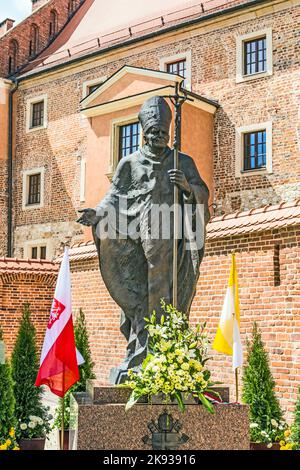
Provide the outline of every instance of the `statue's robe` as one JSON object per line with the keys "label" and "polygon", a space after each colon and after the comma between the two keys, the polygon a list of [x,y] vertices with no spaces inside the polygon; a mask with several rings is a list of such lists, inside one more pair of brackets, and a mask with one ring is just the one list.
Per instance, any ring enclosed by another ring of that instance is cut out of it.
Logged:
{"label": "statue's robe", "polygon": [[[146,318],[153,310],[160,311],[160,299],[164,298],[167,303],[172,303],[173,224],[169,223],[171,235],[167,238],[152,239],[150,233],[149,212],[155,204],[172,206],[174,202],[174,186],[170,181],[168,171],[174,167],[174,153],[168,146],[161,157],[156,157],[147,152],[147,148],[143,147],[136,152],[121,159],[116,170],[110,189],[104,198],[96,208],[97,214],[106,212],[110,206],[116,210],[117,220],[108,222],[118,230],[116,239],[103,236],[95,224],[93,228],[94,239],[98,250],[101,274],[111,296],[121,308],[121,330],[128,342],[127,356],[122,365],[111,374],[111,381],[117,383],[124,381],[128,368],[138,368],[147,354],[147,333],[144,328]],[[199,269],[204,250],[205,226],[209,219],[208,201],[209,193],[207,186],[201,178],[192,157],[179,152],[179,168],[183,171],[190,186],[191,192],[188,196],[179,189],[179,199],[182,209],[189,203],[195,217],[196,204],[200,204],[204,209],[201,227],[197,226],[197,230],[203,231],[203,239],[200,245],[186,249],[187,235],[184,227],[182,239],[178,240],[178,309],[188,314],[194,296],[199,275]],[[126,237],[126,229],[130,228],[131,221],[138,221],[139,236]],[[160,226],[159,218],[152,217],[152,225]],[[117,224],[123,221],[126,216],[127,223],[121,229]]]}

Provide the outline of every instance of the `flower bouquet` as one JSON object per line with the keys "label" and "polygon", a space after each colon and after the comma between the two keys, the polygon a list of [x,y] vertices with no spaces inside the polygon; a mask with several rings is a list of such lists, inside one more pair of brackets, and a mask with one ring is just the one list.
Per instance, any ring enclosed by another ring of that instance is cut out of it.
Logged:
{"label": "flower bouquet", "polygon": [[141,397],[146,395],[150,398],[158,394],[163,394],[165,404],[175,399],[181,411],[185,409],[184,399],[190,394],[207,409],[210,413],[214,413],[214,408],[210,400],[204,395],[208,393],[219,398],[219,394],[210,388],[216,384],[210,381],[210,371],[206,368],[207,356],[207,350],[209,342],[205,330],[205,325],[198,325],[194,331],[189,326],[187,316],[176,309],[171,304],[167,305],[162,299],[161,304],[164,315],[158,316],[154,311],[149,319],[145,319],[147,323],[146,327],[149,335],[149,352],[142,365],[141,370],[137,371],[129,370],[129,380],[123,385],[132,389],[131,395],[126,405],[126,410],[130,409]]}

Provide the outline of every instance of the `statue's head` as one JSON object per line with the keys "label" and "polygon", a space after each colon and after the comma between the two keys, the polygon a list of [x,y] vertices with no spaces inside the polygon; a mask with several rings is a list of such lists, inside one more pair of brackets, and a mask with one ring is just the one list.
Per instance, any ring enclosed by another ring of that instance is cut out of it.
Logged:
{"label": "statue's head", "polygon": [[138,116],[142,127],[146,143],[153,152],[163,150],[168,145],[170,126],[172,118],[172,113],[170,108],[165,99],[159,96],[154,96],[145,102],[142,106]]}

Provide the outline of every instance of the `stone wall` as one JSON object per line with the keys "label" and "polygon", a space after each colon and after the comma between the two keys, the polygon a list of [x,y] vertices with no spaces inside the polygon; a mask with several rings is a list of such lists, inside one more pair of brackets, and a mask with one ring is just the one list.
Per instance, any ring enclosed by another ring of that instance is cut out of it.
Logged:
{"label": "stone wall", "polygon": [[[227,285],[230,266],[230,253],[235,250],[238,270],[241,317],[241,334],[244,347],[246,350],[246,339],[250,338],[253,322],[257,321],[262,331],[262,336],[269,354],[271,367],[276,381],[276,390],[282,406],[289,419],[293,410],[300,379],[300,285],[299,281],[300,257],[300,227],[222,239],[208,240],[206,247],[206,254],[202,263],[197,293],[193,302],[190,318],[192,324],[206,321],[209,334],[213,340],[218,325]],[[82,308],[86,316],[93,358],[96,364],[95,371],[102,384],[107,384],[110,368],[120,363],[124,357],[126,344],[119,330],[119,308],[110,297],[99,274],[97,258],[76,260],[71,263],[73,294],[73,313]],[[235,399],[234,384],[234,375],[231,369],[231,358],[212,351],[213,360],[209,363],[213,378],[231,387],[231,400]]]}

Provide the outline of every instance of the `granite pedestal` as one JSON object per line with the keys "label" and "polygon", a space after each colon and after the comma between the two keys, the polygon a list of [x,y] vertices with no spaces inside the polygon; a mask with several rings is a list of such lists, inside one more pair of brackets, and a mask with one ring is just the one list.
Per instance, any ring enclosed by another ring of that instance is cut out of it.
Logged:
{"label": "granite pedestal", "polygon": [[[149,404],[146,398],[125,413],[125,404],[132,390],[113,387],[100,387],[94,381],[90,381],[86,392],[74,394],[71,401],[70,438],[70,449],[87,450],[150,450],[162,445],[164,449],[195,450],[249,450],[249,410],[246,405],[234,404],[214,404],[215,414],[211,415],[204,407],[191,401],[186,403],[186,411],[182,413],[176,404],[165,404],[157,400]],[[229,402],[229,390],[225,388],[217,388],[224,402]]]}

